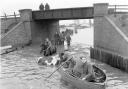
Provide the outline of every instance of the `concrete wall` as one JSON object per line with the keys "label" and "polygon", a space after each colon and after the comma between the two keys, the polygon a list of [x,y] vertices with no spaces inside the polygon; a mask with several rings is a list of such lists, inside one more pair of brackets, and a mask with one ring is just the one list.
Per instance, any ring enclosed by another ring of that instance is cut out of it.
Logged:
{"label": "concrete wall", "polygon": [[33,44],[39,44],[47,38],[50,38],[48,39],[53,40],[54,34],[57,31],[59,31],[59,21],[57,20],[40,20],[36,21],[32,19],[32,10],[30,9],[23,9],[21,10],[20,11],[21,16],[20,19],[21,22],[17,24],[14,28],[2,37],[1,45],[3,46],[6,45],[15,45],[13,46],[24,45],[26,44],[30,41],[32,41]]}
{"label": "concrete wall", "polygon": [[30,9],[23,9],[21,10],[20,11],[21,17],[21,21],[23,21],[25,25],[25,30],[26,28],[28,32],[27,32],[30,38],[28,39],[31,39],[33,44],[40,44],[43,40],[44,42],[44,39],[48,37],[48,38],[52,39],[50,38],[53,38],[53,35],[59,26],[59,21],[57,20],[34,20],[32,14],[32,10]]}
{"label": "concrete wall", "polygon": [[125,40],[122,36],[110,22],[104,17],[96,17],[94,20],[94,24],[95,22],[94,26],[95,30],[94,28],[94,47],[103,49],[108,50],[112,52],[116,53],[123,56],[128,57],[128,44],[127,40]]}
{"label": "concrete wall", "polygon": [[50,23],[48,25],[49,35],[48,33],[50,40],[54,40],[54,35],[56,31],[60,32],[59,25],[59,20],[52,20],[47,22]]}
{"label": "concrete wall", "polygon": [[30,38],[28,34],[27,29],[25,29],[24,22],[19,22],[15,27],[4,36],[1,40],[1,46],[11,45],[14,46],[23,45],[28,43],[30,39],[28,38]]}
{"label": "concrete wall", "polygon": [[32,31],[31,29],[32,36],[32,40],[33,44],[40,44],[43,40],[44,42],[45,38],[50,38],[48,39],[53,40],[53,36],[55,32],[59,30],[58,27],[59,29],[59,21],[57,20],[41,20],[39,21],[32,21],[31,23],[31,27]]}
{"label": "concrete wall", "polygon": [[128,57],[128,38],[126,34],[122,31],[122,28],[119,28],[117,23],[117,18],[111,17],[110,13],[109,15],[108,12],[108,4],[106,3],[101,3],[99,4],[94,4],[94,48],[98,48],[103,49],[107,51],[109,51],[120,55],[124,57]]}
{"label": "concrete wall", "polygon": [[48,37],[48,31],[46,26],[48,25],[44,22],[42,21],[34,21],[36,22],[32,22],[31,26],[32,30],[31,28],[32,38],[32,43],[35,44],[40,44],[42,40],[43,42],[44,40],[44,38]]}
{"label": "concrete wall", "polygon": [[124,13],[120,14],[116,14],[116,18],[113,14],[111,15],[109,15],[109,17],[121,30],[122,31],[124,32],[127,37],[128,37],[128,14],[122,14]]}

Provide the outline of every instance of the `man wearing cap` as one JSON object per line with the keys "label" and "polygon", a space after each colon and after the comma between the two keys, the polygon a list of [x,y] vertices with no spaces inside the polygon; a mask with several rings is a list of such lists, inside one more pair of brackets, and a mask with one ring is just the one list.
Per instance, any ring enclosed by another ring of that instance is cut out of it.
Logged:
{"label": "man wearing cap", "polygon": [[75,76],[82,78],[82,80],[85,80],[90,81],[94,80],[95,76],[95,75],[92,64],[88,61],[87,60],[85,57],[79,57],[81,58],[76,60],[76,65],[74,66],[73,73]]}

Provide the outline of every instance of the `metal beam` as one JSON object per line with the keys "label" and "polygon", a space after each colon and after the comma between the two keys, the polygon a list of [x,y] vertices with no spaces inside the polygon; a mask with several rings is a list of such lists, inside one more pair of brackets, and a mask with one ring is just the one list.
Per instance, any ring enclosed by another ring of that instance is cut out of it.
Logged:
{"label": "metal beam", "polygon": [[33,11],[32,14],[34,20],[38,20],[49,19],[56,19],[60,20],[71,19],[86,19],[93,18],[93,15],[94,11],[93,7],[86,7],[82,8],[73,8],[59,9],[54,9],[43,11]]}

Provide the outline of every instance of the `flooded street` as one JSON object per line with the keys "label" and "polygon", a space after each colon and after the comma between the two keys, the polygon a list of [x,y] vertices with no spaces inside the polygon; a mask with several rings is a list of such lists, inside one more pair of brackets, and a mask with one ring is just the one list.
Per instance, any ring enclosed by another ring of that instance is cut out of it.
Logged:
{"label": "flooded street", "polygon": [[2,61],[1,66],[2,64],[1,78],[1,82],[2,88],[0,89],[51,89],[52,86],[52,89],[58,89],[58,88],[60,85],[60,75],[57,73],[54,74],[51,78],[47,79],[47,81],[45,80],[48,75],[52,73],[52,72],[56,69],[52,67],[40,66],[37,64],[37,60],[36,59],[42,55],[39,55],[39,51],[36,46],[34,47],[29,47],[19,51],[16,51],[6,55],[3,55],[1,61]]}
{"label": "flooded street", "polygon": [[[40,48],[39,46],[32,46],[30,47],[26,47],[23,49],[9,53],[9,54],[2,55],[0,61],[1,59],[1,64],[0,62],[1,67],[0,84],[1,85],[0,89],[74,89],[74,87],[69,84],[70,85],[65,85],[60,79],[61,77],[59,73],[57,72],[53,74],[50,78],[46,79],[46,77],[50,75],[55,69],[55,67],[53,66],[39,66],[37,63],[37,58],[41,56],[43,56],[39,54]],[[128,73],[123,72],[117,69],[105,64],[95,60],[91,59],[91,61],[95,63],[106,72],[107,76],[107,80],[106,89],[128,89]],[[82,53],[89,57],[89,49],[90,47],[93,43],[93,30],[87,29],[83,29],[85,30],[82,30],[77,34],[72,37],[72,46],[70,51],[72,55],[77,55],[78,53]]]}

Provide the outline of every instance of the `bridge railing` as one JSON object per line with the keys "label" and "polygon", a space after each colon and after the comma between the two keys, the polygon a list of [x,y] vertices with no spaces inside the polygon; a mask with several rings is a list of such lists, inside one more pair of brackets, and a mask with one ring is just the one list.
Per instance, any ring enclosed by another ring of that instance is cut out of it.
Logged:
{"label": "bridge railing", "polygon": [[0,19],[6,20],[10,18],[15,18],[15,21],[17,21],[17,17],[20,17],[20,14],[16,14],[15,11],[13,15],[7,15],[5,12],[3,16],[0,16]]}
{"label": "bridge railing", "polygon": [[2,24],[1,29],[2,29],[1,33],[3,34],[6,33],[10,28],[12,24],[13,27],[13,25],[18,23],[19,21],[20,14],[16,14],[14,11],[14,14],[10,15],[7,15],[5,12],[3,16],[0,16],[1,22],[1,26]]}
{"label": "bridge railing", "polygon": [[115,18],[116,16],[116,14],[124,13],[128,13],[128,5],[109,5],[108,8],[108,13],[110,14],[114,14]]}

